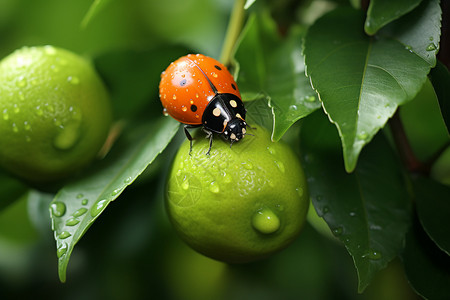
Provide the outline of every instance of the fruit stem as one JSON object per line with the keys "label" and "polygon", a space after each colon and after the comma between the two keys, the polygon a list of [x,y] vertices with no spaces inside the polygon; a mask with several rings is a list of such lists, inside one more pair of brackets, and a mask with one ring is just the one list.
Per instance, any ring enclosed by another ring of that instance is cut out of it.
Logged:
{"label": "fruit stem", "polygon": [[401,156],[408,171],[413,172],[421,173],[428,176],[430,171],[429,166],[419,161],[414,153],[410,144],[400,116],[399,110],[398,108],[394,115],[389,122],[391,131],[397,148]]}
{"label": "fruit stem", "polygon": [[231,61],[231,57],[236,42],[240,34],[244,20],[245,12],[244,6],[245,4],[245,0],[235,0],[235,1],[228,26],[220,58],[220,60],[224,65],[228,66]]}

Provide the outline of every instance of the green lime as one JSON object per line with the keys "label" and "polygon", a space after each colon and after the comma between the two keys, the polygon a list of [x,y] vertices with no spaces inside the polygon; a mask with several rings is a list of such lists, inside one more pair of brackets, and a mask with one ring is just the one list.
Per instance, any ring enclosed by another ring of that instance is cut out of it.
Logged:
{"label": "green lime", "polygon": [[96,155],[106,139],[112,118],[109,96],[101,80],[90,63],[81,57],[68,51],[50,46],[25,47],[15,51],[0,62],[0,166],[25,180],[38,183],[53,181],[70,175],[87,165]]}
{"label": "green lime", "polygon": [[258,126],[250,132],[255,136],[248,135],[230,148],[229,142],[215,138],[210,155],[206,155],[209,144],[202,131],[198,131],[191,155],[189,155],[189,141],[184,141],[175,158],[168,179],[166,194],[166,206],[169,217],[180,237],[195,250],[209,257],[229,263],[244,263],[264,258],[285,247],[297,237],[305,221],[309,200],[306,181],[298,158],[288,146],[282,142],[271,142],[268,132],[264,128]]}

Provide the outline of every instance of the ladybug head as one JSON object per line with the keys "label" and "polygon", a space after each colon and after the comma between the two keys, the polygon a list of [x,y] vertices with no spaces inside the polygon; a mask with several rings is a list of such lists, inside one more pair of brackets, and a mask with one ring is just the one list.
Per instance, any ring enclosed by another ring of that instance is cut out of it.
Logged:
{"label": "ladybug head", "polygon": [[230,139],[231,143],[236,142],[243,138],[245,136],[247,123],[243,120],[239,118],[235,118],[228,122],[223,133],[226,139]]}

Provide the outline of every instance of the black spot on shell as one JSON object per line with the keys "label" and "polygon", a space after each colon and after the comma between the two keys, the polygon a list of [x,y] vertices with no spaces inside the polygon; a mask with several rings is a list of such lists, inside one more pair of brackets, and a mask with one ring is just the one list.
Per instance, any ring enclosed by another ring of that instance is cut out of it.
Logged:
{"label": "black spot on shell", "polygon": [[217,70],[221,71],[219,70],[222,70],[220,66],[216,65],[214,66]]}
{"label": "black spot on shell", "polygon": [[232,83],[231,85],[234,90],[237,90],[236,86]]}
{"label": "black spot on shell", "polygon": [[188,80],[184,79],[182,80],[181,80],[179,84],[181,85],[179,86],[183,86],[186,85],[187,81]]}
{"label": "black spot on shell", "polygon": [[197,106],[195,105],[191,105],[190,109],[191,109],[192,112],[196,112],[197,110]]}

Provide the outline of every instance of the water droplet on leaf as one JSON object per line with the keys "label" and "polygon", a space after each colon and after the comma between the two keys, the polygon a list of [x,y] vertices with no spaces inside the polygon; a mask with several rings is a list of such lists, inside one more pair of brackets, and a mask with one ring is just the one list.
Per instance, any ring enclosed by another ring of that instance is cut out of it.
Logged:
{"label": "water droplet on leaf", "polygon": [[63,242],[65,243],[61,243],[61,246],[60,244],[57,250],[57,257],[60,258],[67,252],[67,247],[68,249],[67,243]]}
{"label": "water droplet on leaf", "polygon": [[426,48],[426,51],[433,51],[437,49],[437,47],[434,43],[430,43]]}
{"label": "water droplet on leaf", "polygon": [[64,215],[66,211],[66,207],[64,203],[60,202],[56,201],[58,202],[55,202],[50,205],[51,211],[53,216],[60,217]]}
{"label": "water droplet on leaf", "polygon": [[65,224],[67,225],[65,226],[73,226],[77,225],[80,221],[79,219],[75,218],[71,218],[67,220]]}
{"label": "water droplet on leaf", "polygon": [[102,199],[104,200],[100,200],[91,208],[90,213],[92,217],[97,217],[103,210],[106,206],[108,202],[106,199]]}
{"label": "water droplet on leaf", "polygon": [[72,214],[74,217],[78,217],[83,215],[87,212],[87,208],[81,208],[79,209]]}
{"label": "water droplet on leaf", "polygon": [[65,239],[71,236],[71,235],[70,233],[66,231],[62,231],[58,236],[59,239]]}

